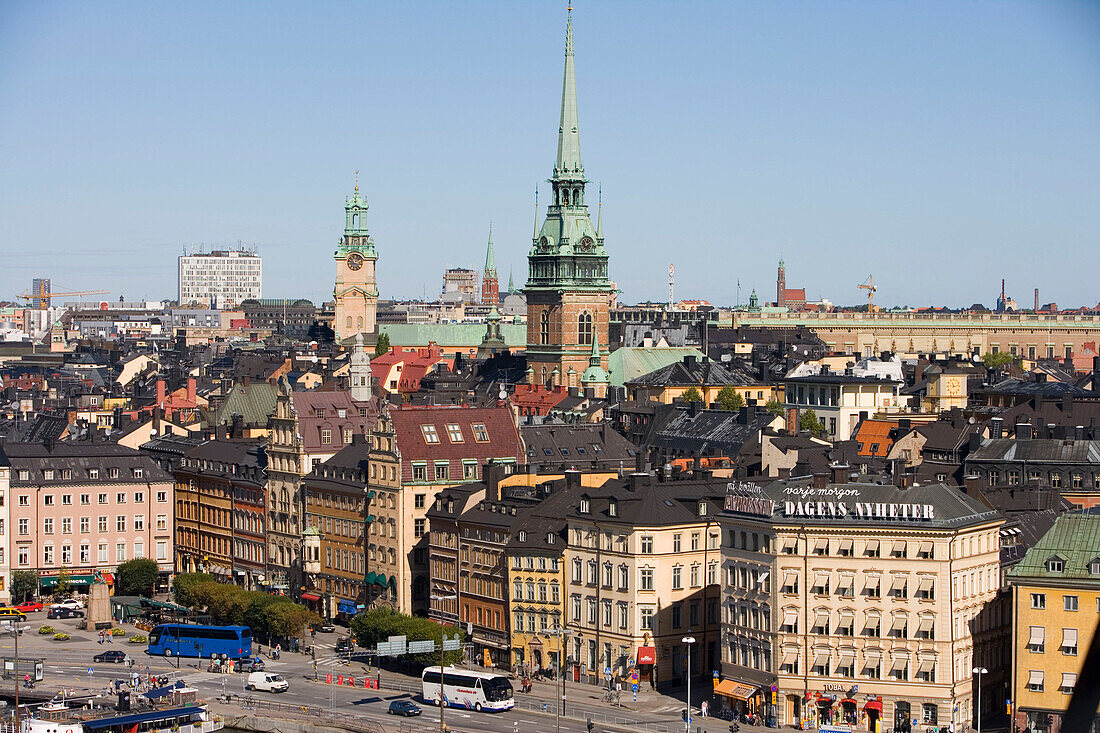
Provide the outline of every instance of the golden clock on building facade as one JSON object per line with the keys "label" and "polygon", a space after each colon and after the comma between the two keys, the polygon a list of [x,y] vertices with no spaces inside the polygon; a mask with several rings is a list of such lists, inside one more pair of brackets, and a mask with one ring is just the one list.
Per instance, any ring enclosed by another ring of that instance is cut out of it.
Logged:
{"label": "golden clock on building facade", "polygon": [[357,271],[361,269],[364,263],[364,259],[362,255],[357,252],[352,252],[347,257],[347,264],[348,268],[354,271]]}

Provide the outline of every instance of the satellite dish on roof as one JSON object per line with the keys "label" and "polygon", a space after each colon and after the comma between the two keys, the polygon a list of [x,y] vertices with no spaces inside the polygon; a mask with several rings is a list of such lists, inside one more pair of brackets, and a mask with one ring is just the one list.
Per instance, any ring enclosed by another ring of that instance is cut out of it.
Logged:
{"label": "satellite dish on roof", "polygon": [[499,392],[497,397],[501,400],[503,400],[507,399],[508,394],[506,390],[502,388]]}

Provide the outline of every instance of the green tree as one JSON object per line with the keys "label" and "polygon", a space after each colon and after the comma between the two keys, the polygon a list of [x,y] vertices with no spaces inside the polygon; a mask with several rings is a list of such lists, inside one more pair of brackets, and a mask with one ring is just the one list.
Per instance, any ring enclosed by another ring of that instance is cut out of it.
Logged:
{"label": "green tree", "polygon": [[211,577],[203,573],[181,573],[174,577],[172,583],[172,589],[175,595],[175,599],[178,604],[194,608],[197,604],[195,603],[191,594],[192,589],[199,584],[211,582]]}
{"label": "green tree", "polygon": [[983,365],[988,369],[994,369],[1003,367],[1014,361],[1015,357],[1009,352],[1000,352],[994,353],[990,352],[983,355],[982,360]]}
{"label": "green tree", "polygon": [[60,597],[66,596],[69,592],[71,588],[71,572],[66,568],[62,567],[59,572],[57,577],[57,581],[54,592],[55,596]]}
{"label": "green tree", "polygon": [[776,399],[773,398],[768,400],[765,405],[766,412],[778,416],[783,416],[785,412],[783,404]]}
{"label": "green tree", "polygon": [[13,599],[18,598],[22,601],[26,600],[36,592],[38,588],[38,575],[33,571],[16,571],[12,574],[11,581],[11,594]]}
{"label": "green tree", "polygon": [[729,411],[736,411],[741,409],[744,405],[744,400],[740,393],[731,385],[726,385],[717,393],[717,402],[721,405],[722,409]]}
{"label": "green tree", "polygon": [[695,387],[691,387],[679,396],[685,402],[702,402],[703,398],[699,390]]}
{"label": "green tree", "polygon": [[263,609],[264,624],[265,630],[271,636],[287,638],[304,635],[306,628],[320,623],[320,616],[302,605],[294,603],[285,599],[279,599],[277,602],[265,605]]}
{"label": "green tree", "polygon": [[820,437],[825,434],[825,426],[812,409],[809,409],[802,413],[799,419],[799,426],[800,430],[809,431],[813,436]]}
{"label": "green tree", "polygon": [[154,560],[147,558],[138,558],[118,564],[115,574],[115,590],[117,594],[128,595],[151,596],[158,576],[158,566]]}
{"label": "green tree", "polygon": [[[362,647],[371,647],[393,635],[405,635],[409,641],[433,640],[438,644],[444,629],[450,639],[457,634],[464,639],[464,634],[456,627],[444,627],[432,620],[398,613],[388,609],[373,609],[365,613],[355,616],[351,621],[351,629],[357,644]],[[425,666],[439,663],[439,652],[416,654],[410,657],[414,663]],[[445,652],[444,664],[454,664],[462,660],[461,650]]]}
{"label": "green tree", "polygon": [[376,342],[375,351],[375,356],[379,356],[388,353],[391,347],[390,339],[387,333],[380,333]]}

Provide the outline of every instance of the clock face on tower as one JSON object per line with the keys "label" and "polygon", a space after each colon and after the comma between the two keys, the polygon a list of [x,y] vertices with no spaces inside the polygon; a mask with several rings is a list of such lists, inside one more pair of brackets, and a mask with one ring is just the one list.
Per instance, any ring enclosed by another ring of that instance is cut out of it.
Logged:
{"label": "clock face on tower", "polygon": [[350,270],[357,271],[364,265],[364,259],[362,255],[356,252],[353,252],[348,255],[346,260],[347,266]]}
{"label": "clock face on tower", "polygon": [[949,396],[958,396],[961,392],[961,386],[958,379],[952,379],[947,382],[947,386],[946,391]]}

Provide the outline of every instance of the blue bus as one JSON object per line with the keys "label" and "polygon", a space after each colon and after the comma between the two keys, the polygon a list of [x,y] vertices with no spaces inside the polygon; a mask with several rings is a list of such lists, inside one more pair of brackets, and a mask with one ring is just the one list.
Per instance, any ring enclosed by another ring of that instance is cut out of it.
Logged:
{"label": "blue bus", "polygon": [[232,660],[251,657],[251,629],[246,626],[224,626],[177,624],[163,624],[153,628],[148,637],[148,654],[168,657],[175,656],[209,658],[213,655],[225,655]]}

